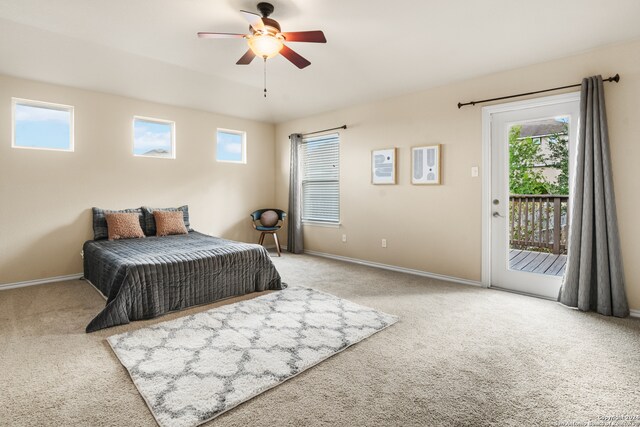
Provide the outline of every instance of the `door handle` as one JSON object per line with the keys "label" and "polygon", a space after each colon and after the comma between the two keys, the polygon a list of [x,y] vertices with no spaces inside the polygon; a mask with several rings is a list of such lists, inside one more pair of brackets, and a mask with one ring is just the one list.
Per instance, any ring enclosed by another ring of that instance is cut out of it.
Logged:
{"label": "door handle", "polygon": [[503,216],[498,212],[496,211],[492,213],[492,215],[494,218],[499,217],[505,218],[503,217],[505,216]]}

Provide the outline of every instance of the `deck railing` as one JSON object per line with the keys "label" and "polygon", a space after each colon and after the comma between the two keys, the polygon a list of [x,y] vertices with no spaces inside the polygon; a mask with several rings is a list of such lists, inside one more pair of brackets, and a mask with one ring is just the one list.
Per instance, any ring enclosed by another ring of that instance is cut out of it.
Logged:
{"label": "deck railing", "polygon": [[511,248],[548,252],[555,254],[567,254],[568,208],[568,196],[560,195],[511,195],[509,203],[510,243]]}

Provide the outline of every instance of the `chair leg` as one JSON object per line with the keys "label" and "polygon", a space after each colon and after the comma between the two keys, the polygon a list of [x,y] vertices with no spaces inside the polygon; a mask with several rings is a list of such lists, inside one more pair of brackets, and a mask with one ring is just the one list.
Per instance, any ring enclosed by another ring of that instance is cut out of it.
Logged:
{"label": "chair leg", "polygon": [[259,244],[262,245],[264,240],[265,234],[266,233],[262,232],[259,239]]}
{"label": "chair leg", "polygon": [[276,246],[277,251],[279,258],[281,255],[281,250],[278,237],[276,233],[273,233],[274,239]]}

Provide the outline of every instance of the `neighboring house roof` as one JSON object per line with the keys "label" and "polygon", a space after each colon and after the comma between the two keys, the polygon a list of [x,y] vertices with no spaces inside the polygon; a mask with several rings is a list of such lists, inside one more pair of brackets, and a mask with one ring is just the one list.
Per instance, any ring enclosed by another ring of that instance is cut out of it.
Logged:
{"label": "neighboring house roof", "polygon": [[548,135],[565,133],[565,129],[566,123],[552,119],[542,120],[530,123],[521,124],[520,138],[532,137],[536,137]]}

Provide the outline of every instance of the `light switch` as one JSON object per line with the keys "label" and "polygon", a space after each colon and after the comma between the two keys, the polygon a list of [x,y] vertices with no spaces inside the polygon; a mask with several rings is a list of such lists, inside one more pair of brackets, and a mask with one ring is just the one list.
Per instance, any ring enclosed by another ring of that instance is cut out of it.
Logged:
{"label": "light switch", "polygon": [[473,166],[471,169],[471,176],[474,177],[478,177],[479,175],[479,170],[478,166]]}

